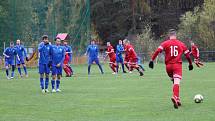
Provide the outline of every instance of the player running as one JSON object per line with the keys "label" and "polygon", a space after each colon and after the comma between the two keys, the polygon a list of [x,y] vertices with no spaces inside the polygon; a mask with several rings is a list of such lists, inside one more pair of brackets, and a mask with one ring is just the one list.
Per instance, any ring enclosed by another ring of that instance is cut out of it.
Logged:
{"label": "player running", "polygon": [[65,40],[64,39],[63,44],[65,48],[66,54],[65,56],[63,68],[66,74],[66,77],[71,77],[73,75],[73,71],[70,65],[70,64],[72,60],[72,49],[70,45],[69,47],[67,40]]}
{"label": "player running", "polygon": [[[12,42],[10,42],[10,47],[9,47],[5,49],[3,54],[5,57],[5,66],[7,79],[13,79],[14,77],[15,66],[15,62],[13,61],[15,61],[15,57],[17,54],[16,55],[16,50],[14,48],[14,43]],[[11,77],[9,77],[9,66],[13,67],[12,68]]]}
{"label": "player running", "polygon": [[[127,39],[124,39],[123,42],[125,54],[124,60],[124,64],[129,71],[129,55],[127,50],[125,49],[127,48],[125,42],[126,44]],[[130,44],[129,43],[129,45],[130,45]]]}
{"label": "player running", "polygon": [[[53,94],[55,92],[61,92],[61,90],[59,88],[60,84],[60,80],[62,76],[63,63],[65,56],[65,47],[63,46],[61,46],[61,42],[60,38],[56,38],[56,45],[52,45],[51,52],[52,68],[52,80],[51,82],[52,86],[52,90]],[[56,83],[56,90],[55,87],[55,81]]]}
{"label": "player running", "polygon": [[171,29],[169,33],[169,40],[164,41],[158,48],[153,55],[149,64],[149,67],[153,69],[154,65],[154,63],[153,62],[160,52],[161,53],[163,50],[165,53],[165,57],[166,71],[168,75],[173,82],[173,95],[171,99],[174,105],[174,108],[178,109],[177,108],[182,105],[181,104],[179,93],[179,87],[180,81],[182,78],[182,55],[184,54],[189,63],[189,70],[193,70],[192,60],[191,59],[189,53],[189,51],[184,43],[180,41],[176,38],[176,31],[172,29]]}
{"label": "player running", "polygon": [[116,54],[117,70],[118,73],[118,69],[120,62],[121,64],[121,68],[122,66],[123,73],[127,73],[126,72],[124,68],[124,61],[122,55],[124,51],[124,49],[122,41],[123,40],[119,40],[119,44],[117,45]]}
{"label": "player running", "polygon": [[195,63],[197,67],[199,67],[203,66],[203,64],[200,60],[199,56],[200,56],[198,47],[195,45],[193,41],[190,41],[191,46],[191,50],[190,54],[194,57],[194,63]]}
{"label": "player running", "polygon": [[110,61],[109,64],[110,67],[113,71],[112,75],[113,74],[117,74],[118,72],[118,67],[116,63],[116,55],[114,51],[114,49],[110,43],[111,42],[107,42],[107,49],[106,53],[109,57]]}
{"label": "player running", "polygon": [[20,65],[21,67],[21,63],[22,64],[25,74],[26,77],[28,77],[28,75],[26,65],[24,60],[25,58],[27,62],[28,60],[28,59],[26,51],[23,45],[21,45],[21,41],[19,40],[16,41],[16,46],[15,47],[17,55],[18,55],[16,59],[16,63],[17,65],[18,71],[21,77],[23,76],[21,70]]}
{"label": "player running", "polygon": [[[51,62],[51,44],[49,42],[48,36],[46,35],[45,34],[42,38],[42,42],[38,45],[39,57],[39,66],[40,82],[40,86],[42,90],[42,93],[49,92],[48,88],[49,82],[49,77]],[[45,84],[44,83],[44,75],[45,77]],[[45,86],[44,88],[44,84]]]}
{"label": "player running", "polygon": [[135,69],[139,72],[140,76],[143,76],[143,72],[144,71],[140,70],[140,68],[138,64],[138,58],[136,53],[132,45],[130,45],[130,41],[126,40],[128,41],[125,41],[125,48],[126,46],[125,50],[128,55],[129,59],[129,64],[128,62],[129,66],[129,71],[132,72],[133,70],[134,69]]}
{"label": "player running", "polygon": [[88,45],[87,50],[85,54],[86,55],[88,55],[88,75],[90,75],[91,63],[92,65],[94,61],[97,65],[98,65],[100,70],[102,74],[104,73],[102,67],[99,62],[98,53],[99,53],[98,46],[96,45],[94,40],[92,40],[90,45]]}

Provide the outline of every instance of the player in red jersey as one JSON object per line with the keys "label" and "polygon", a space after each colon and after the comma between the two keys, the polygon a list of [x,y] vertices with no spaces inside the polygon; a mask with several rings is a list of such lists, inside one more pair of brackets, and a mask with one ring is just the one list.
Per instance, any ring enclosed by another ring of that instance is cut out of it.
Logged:
{"label": "player in red jersey", "polygon": [[199,55],[199,51],[198,47],[193,43],[195,42],[190,41],[191,45],[191,50],[190,54],[194,57],[194,63],[195,63],[197,67],[199,67],[203,66],[203,64],[200,60]]}
{"label": "player in red jersey", "polygon": [[125,40],[125,44],[126,48],[125,48],[127,55],[128,53],[129,61],[129,69],[130,73],[133,69],[139,70],[138,71],[140,74],[140,76],[143,76],[143,72],[139,69],[138,60],[138,59],[137,55],[133,47],[130,43],[131,42],[127,40],[126,42]]}
{"label": "player in red jersey", "polygon": [[173,82],[173,95],[171,99],[174,105],[174,108],[178,109],[177,108],[181,105],[179,93],[179,88],[180,81],[182,78],[182,55],[184,54],[189,63],[189,70],[193,70],[192,60],[191,60],[190,56],[189,51],[184,43],[180,41],[176,38],[176,31],[172,29],[171,29],[169,33],[169,40],[164,41],[158,48],[153,55],[149,64],[149,67],[153,69],[154,65],[154,63],[153,62],[160,52],[161,53],[163,50],[165,53],[165,57],[166,71],[168,75]]}
{"label": "player in red jersey", "polygon": [[117,69],[118,67],[116,61],[116,55],[114,51],[114,49],[110,43],[111,42],[107,42],[107,49],[106,53],[109,57],[110,60],[109,65],[112,70],[113,70],[113,74],[117,74],[118,72],[115,71],[119,69]]}
{"label": "player in red jersey", "polygon": [[124,39],[123,42],[125,52],[124,63],[127,69],[129,70],[129,55],[127,50],[125,49],[127,48],[125,42],[126,44],[127,39]]}

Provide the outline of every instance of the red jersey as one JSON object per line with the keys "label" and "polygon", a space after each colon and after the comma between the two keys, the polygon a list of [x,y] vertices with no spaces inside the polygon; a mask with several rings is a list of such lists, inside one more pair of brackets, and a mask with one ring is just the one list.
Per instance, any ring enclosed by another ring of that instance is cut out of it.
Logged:
{"label": "red jersey", "polygon": [[126,48],[126,52],[128,55],[129,59],[133,59],[137,58],[137,55],[132,45],[127,45]]}
{"label": "red jersey", "polygon": [[107,47],[107,50],[109,58],[112,59],[116,58],[116,55],[114,51],[114,49],[111,45]]}
{"label": "red jersey", "polygon": [[69,64],[70,57],[68,53],[65,55],[64,64]]}
{"label": "red jersey", "polygon": [[192,64],[192,62],[189,56],[189,51],[184,43],[176,39],[169,40],[165,41],[162,43],[161,44],[153,55],[152,58],[152,60],[156,60],[155,59],[159,53],[161,53],[163,50],[165,53],[165,62],[166,66],[168,64],[173,64],[182,63],[182,59],[181,59],[183,54],[185,54],[187,59],[188,59],[189,63]]}
{"label": "red jersey", "polygon": [[199,58],[199,49],[198,48],[195,44],[191,46],[191,52],[194,58],[197,59]]}

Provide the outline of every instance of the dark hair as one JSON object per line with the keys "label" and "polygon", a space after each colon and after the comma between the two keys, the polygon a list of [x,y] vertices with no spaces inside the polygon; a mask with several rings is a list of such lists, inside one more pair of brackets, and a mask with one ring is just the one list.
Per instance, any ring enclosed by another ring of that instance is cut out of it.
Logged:
{"label": "dark hair", "polygon": [[61,40],[58,36],[57,38],[56,36],[55,40],[56,42],[58,38],[59,39]]}
{"label": "dark hair", "polygon": [[168,33],[169,33],[169,36],[175,36],[176,34],[176,30],[174,29],[170,29]]}
{"label": "dark hair", "polygon": [[48,35],[43,35],[42,38],[42,40],[48,39]]}

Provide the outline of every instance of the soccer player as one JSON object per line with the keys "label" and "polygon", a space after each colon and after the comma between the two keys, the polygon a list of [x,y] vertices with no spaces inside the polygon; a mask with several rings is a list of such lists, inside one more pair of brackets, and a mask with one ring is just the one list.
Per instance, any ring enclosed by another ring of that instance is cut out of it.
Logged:
{"label": "soccer player", "polygon": [[[111,42],[107,42],[107,49],[106,54],[108,55],[110,60],[109,65],[110,67],[113,71],[112,75],[113,74],[117,74],[118,72],[118,67],[116,63],[116,55],[114,51],[114,49],[110,43]],[[117,68],[117,72],[116,70]]]}
{"label": "soccer player", "polygon": [[16,59],[17,67],[18,67],[18,71],[21,77],[23,76],[21,70],[20,65],[21,67],[21,63],[22,64],[25,74],[26,77],[28,77],[28,75],[26,65],[24,60],[25,58],[27,62],[28,60],[28,59],[26,51],[23,45],[21,45],[21,40],[18,39],[16,42],[16,47],[15,45],[16,52],[18,56]]}
{"label": "soccer player", "polygon": [[[51,51],[52,69],[52,82],[51,80],[52,86],[52,90],[53,94],[55,92],[61,92],[61,90],[59,88],[60,84],[60,80],[62,76],[63,62],[65,58],[65,47],[63,46],[61,46],[61,40],[60,38],[56,38],[56,45],[52,45]],[[56,90],[55,87],[55,82],[56,84]]]}
{"label": "soccer player", "polygon": [[95,40],[92,40],[90,45],[88,45],[87,50],[85,54],[86,55],[88,55],[88,75],[90,75],[91,63],[92,65],[94,61],[97,65],[98,65],[100,70],[102,74],[104,73],[102,67],[99,62],[98,54],[99,52],[98,47],[95,43]]}
{"label": "soccer player", "polygon": [[[14,60],[15,62],[16,50],[14,48],[14,43],[12,42],[10,42],[10,47],[9,47],[5,49],[3,54],[5,57],[5,66],[7,79],[13,79],[14,77],[15,64]],[[13,67],[12,68],[11,77],[9,77],[9,66]]]}
{"label": "soccer player", "polygon": [[190,41],[191,46],[191,50],[190,54],[194,57],[194,63],[195,63],[197,67],[199,67],[203,66],[203,64],[200,60],[199,55],[199,50],[197,46],[195,45],[193,41]]}
{"label": "soccer player", "polygon": [[[49,92],[48,88],[49,82],[49,77],[51,62],[51,48],[52,48],[47,35],[44,35],[42,38],[42,42],[38,45],[39,57],[39,66],[40,82],[40,86],[42,90],[42,93]],[[45,77],[45,88],[44,85],[44,75]]]}
{"label": "soccer player", "polygon": [[181,104],[179,93],[179,89],[180,89],[179,85],[182,78],[182,55],[185,54],[187,61],[188,59],[189,65],[189,70],[193,70],[192,60],[191,60],[190,56],[189,51],[184,43],[177,39],[176,35],[176,31],[173,29],[172,28],[169,32],[169,40],[164,41],[158,48],[153,55],[150,62],[149,63],[149,67],[153,69],[154,65],[154,63],[153,62],[160,52],[161,53],[163,50],[165,53],[165,57],[166,71],[168,75],[173,83],[172,90],[173,88],[173,95],[171,99],[174,105],[174,108],[178,109],[177,108],[182,105]]}
{"label": "soccer player", "polygon": [[72,60],[72,49],[70,45],[69,47],[67,40],[65,40],[64,39],[63,44],[65,48],[66,54],[65,56],[63,68],[66,74],[66,77],[71,77],[73,73],[73,71],[70,65],[70,64]]}
{"label": "soccer player", "polygon": [[126,44],[127,39],[124,39],[123,42],[125,54],[124,60],[124,64],[129,71],[129,55],[127,50],[125,49],[127,48],[125,42]]}
{"label": "soccer player", "polygon": [[138,58],[136,53],[132,45],[130,45],[130,41],[129,40],[125,41],[126,50],[125,48],[127,55],[128,53],[129,59],[129,70],[131,73],[133,69],[135,69],[139,72],[140,76],[144,76],[143,75],[142,69],[141,71],[140,68],[138,64]]}
{"label": "soccer player", "polygon": [[119,40],[119,44],[117,45],[116,54],[117,70],[118,73],[118,71],[119,64],[120,62],[122,67],[123,73],[127,73],[126,72],[124,68],[124,61],[122,55],[125,50],[124,49],[123,45],[122,40]]}

